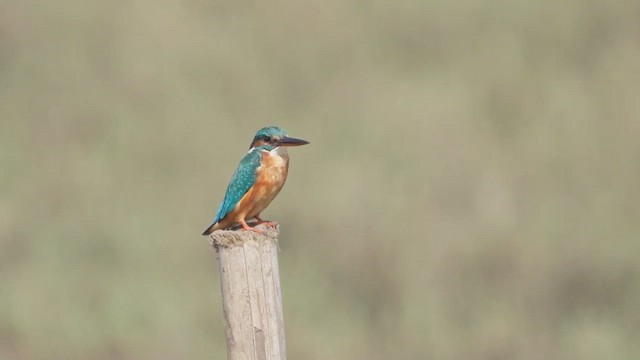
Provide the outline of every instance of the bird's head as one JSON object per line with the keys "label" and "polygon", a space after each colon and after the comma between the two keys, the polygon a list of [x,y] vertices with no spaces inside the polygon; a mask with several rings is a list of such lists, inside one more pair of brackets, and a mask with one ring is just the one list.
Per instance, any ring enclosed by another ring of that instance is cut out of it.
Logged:
{"label": "bird's head", "polygon": [[293,138],[288,136],[284,130],[276,126],[269,126],[258,130],[251,143],[250,148],[259,147],[259,146],[268,145],[275,147],[282,146],[296,146],[305,145],[310,142],[304,140]]}

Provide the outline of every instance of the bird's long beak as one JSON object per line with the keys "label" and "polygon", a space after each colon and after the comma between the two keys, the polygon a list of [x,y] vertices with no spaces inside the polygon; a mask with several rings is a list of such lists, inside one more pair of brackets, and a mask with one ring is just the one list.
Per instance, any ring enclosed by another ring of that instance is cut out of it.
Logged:
{"label": "bird's long beak", "polygon": [[309,144],[309,142],[304,140],[288,137],[282,137],[277,143],[281,146],[299,146]]}

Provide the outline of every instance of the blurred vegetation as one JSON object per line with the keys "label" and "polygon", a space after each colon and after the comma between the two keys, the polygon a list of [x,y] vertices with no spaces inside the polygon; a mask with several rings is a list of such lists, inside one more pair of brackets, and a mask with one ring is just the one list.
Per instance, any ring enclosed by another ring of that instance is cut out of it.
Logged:
{"label": "blurred vegetation", "polygon": [[211,0],[101,0],[25,1],[6,0],[0,10],[0,359],[223,359],[225,347],[215,255],[200,234],[215,213],[229,179],[258,127],[276,123],[312,145],[293,149],[289,184],[264,215],[281,223],[281,263],[289,358],[299,359],[640,359],[640,23],[640,3],[631,1],[420,1],[226,2]]}

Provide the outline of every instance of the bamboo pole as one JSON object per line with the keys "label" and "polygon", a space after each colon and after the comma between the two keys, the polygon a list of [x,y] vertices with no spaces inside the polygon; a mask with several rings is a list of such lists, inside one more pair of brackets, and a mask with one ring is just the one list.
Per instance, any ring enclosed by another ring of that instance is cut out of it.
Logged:
{"label": "bamboo pole", "polygon": [[252,231],[236,230],[221,230],[211,233],[211,244],[216,249],[220,271],[227,350],[227,360],[286,360],[285,336],[278,262],[278,242],[279,226],[269,227],[260,224],[258,228],[265,231],[260,234]]}

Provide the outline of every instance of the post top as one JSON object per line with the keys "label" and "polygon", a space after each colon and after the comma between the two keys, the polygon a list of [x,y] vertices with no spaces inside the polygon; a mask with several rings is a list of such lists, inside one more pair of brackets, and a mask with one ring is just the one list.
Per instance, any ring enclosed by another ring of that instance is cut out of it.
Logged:
{"label": "post top", "polygon": [[255,228],[263,231],[261,234],[253,231],[240,229],[234,230],[217,230],[209,235],[211,239],[210,242],[213,247],[217,249],[220,247],[228,247],[226,248],[241,246],[248,241],[254,241],[258,242],[265,241],[277,242],[279,233],[279,224],[275,223],[275,226],[269,226],[262,224],[254,226]]}

